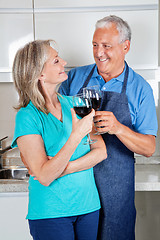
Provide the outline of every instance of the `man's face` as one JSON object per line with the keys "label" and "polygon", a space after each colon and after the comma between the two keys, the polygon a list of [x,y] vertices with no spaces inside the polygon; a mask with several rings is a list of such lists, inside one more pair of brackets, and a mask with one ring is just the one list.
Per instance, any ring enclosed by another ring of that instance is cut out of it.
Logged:
{"label": "man's face", "polygon": [[114,24],[112,24],[107,28],[100,28],[96,30],[93,36],[93,53],[96,64],[97,65],[99,74],[105,79],[108,80],[119,75],[120,75],[124,68],[124,64],[125,54],[129,51],[130,43],[127,39],[125,42],[120,43],[119,34],[119,33]]}

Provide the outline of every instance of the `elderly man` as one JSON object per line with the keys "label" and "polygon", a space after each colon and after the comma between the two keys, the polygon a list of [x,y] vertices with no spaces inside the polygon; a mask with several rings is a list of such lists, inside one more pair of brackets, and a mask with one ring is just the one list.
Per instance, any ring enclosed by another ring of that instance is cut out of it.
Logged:
{"label": "elderly man", "polygon": [[116,16],[109,16],[99,20],[96,24],[96,28],[93,37],[93,53],[96,64],[80,67],[71,70],[68,75],[68,79],[61,85],[59,92],[66,95],[74,95],[82,91],[83,88],[87,86],[98,85],[103,92],[103,99],[100,111],[97,111],[94,119],[96,128],[102,135],[106,145],[108,153],[108,158],[99,164],[94,169],[95,179],[99,192],[102,206],[100,218],[99,231],[98,239],[105,240],[135,240],[135,226],[136,212],[134,202],[134,153],[140,154],[147,157],[151,157],[155,150],[155,137],[157,133],[157,122],[155,104],[152,90],[149,84],[138,74],[131,69],[125,61],[125,56],[128,52],[130,48],[131,35],[131,31],[128,23]]}

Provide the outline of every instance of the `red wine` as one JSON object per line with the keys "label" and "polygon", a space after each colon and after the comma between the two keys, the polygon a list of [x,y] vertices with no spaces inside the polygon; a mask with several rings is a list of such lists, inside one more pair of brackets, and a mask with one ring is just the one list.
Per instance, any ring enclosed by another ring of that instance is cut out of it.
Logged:
{"label": "red wine", "polygon": [[96,110],[100,107],[101,103],[101,99],[100,97],[98,101],[96,98],[91,98],[92,106],[94,110]]}
{"label": "red wine", "polygon": [[83,117],[90,113],[92,110],[91,106],[87,107],[88,106],[77,106],[79,107],[74,107],[74,109],[78,116],[79,115],[81,117]]}

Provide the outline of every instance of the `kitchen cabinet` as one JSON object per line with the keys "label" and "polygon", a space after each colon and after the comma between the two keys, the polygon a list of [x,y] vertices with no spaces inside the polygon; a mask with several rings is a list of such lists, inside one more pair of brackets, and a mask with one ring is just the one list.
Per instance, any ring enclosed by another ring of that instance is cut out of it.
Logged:
{"label": "kitchen cabinet", "polygon": [[26,219],[25,218],[27,212],[28,198],[28,193],[0,193],[0,239],[7,240],[15,239],[18,240],[30,240],[32,239],[29,232],[28,223]]}
{"label": "kitchen cabinet", "polygon": [[32,14],[30,13],[17,13],[19,14],[13,13],[0,13],[0,28],[1,36],[4,36],[0,38],[1,53],[0,60],[0,82],[5,82],[12,81],[11,72],[12,65],[13,61],[16,51],[26,43],[33,40],[33,27]]}
{"label": "kitchen cabinet", "polygon": [[0,58],[0,67],[3,68],[7,68],[7,67],[11,68],[14,56],[18,48],[22,47],[26,42],[33,40],[33,32],[32,15],[30,14],[0,14],[0,23],[1,21],[0,27],[0,31],[3,36],[0,40],[0,46],[4,46],[1,49],[1,54],[4,58]]}
{"label": "kitchen cabinet", "polygon": [[95,26],[97,20],[110,14],[114,14],[119,16],[128,21],[132,30],[132,36],[131,49],[126,58],[130,66],[136,70],[149,70],[154,71],[158,65],[158,0],[137,0],[133,1],[123,0],[120,1],[116,0],[112,2],[108,0],[92,1],[94,0],[67,0],[69,1],[61,0],[62,1],[56,0],[52,1],[48,0],[14,0],[14,4],[12,0],[0,0],[0,31],[3,38],[0,39],[1,52],[0,61],[0,82],[12,82],[11,70],[13,59],[18,48],[22,46],[27,42],[36,39],[43,39],[52,38],[56,40],[59,45],[59,53],[61,57],[65,59],[68,63],[67,67],[70,68],[87,64],[93,63],[94,61],[92,54],[92,38]]}
{"label": "kitchen cabinet", "polygon": [[158,2],[158,0],[130,0],[132,1],[124,0],[116,0],[112,1],[108,0],[71,0],[60,0],[62,1],[56,0],[51,0],[53,1],[47,0],[34,0],[35,6],[37,8],[46,8],[65,7],[88,7],[111,6],[120,6],[131,5],[129,6],[138,5],[144,5],[157,4]]}
{"label": "kitchen cabinet", "polygon": [[[159,216],[160,202],[160,165],[155,163],[157,161],[151,162],[153,161],[149,160],[150,164],[135,164],[135,203],[137,211],[136,228],[136,240],[159,240],[159,232],[160,220]],[[0,235],[0,239],[8,240],[12,239],[21,240],[31,240],[29,233],[28,224],[25,218],[27,212],[28,196],[28,182],[19,180],[0,180],[0,229],[1,227]],[[10,231],[6,231],[7,228]]]}
{"label": "kitchen cabinet", "polygon": [[1,0],[0,3],[0,8],[32,8],[32,0],[13,0],[15,1],[11,0]]}
{"label": "kitchen cabinet", "polygon": [[139,69],[156,69],[158,65],[158,9],[154,10],[127,11],[103,12],[94,10],[90,12],[79,12],[78,9],[73,12],[71,12],[66,9],[62,13],[58,9],[57,12],[38,12],[37,13],[35,9],[35,23],[36,27],[35,32],[35,39],[45,39],[49,38],[55,39],[59,46],[59,55],[67,61],[67,67],[71,67],[85,65],[93,63],[94,61],[92,54],[92,38],[95,28],[95,24],[97,20],[111,14],[117,15],[121,17],[127,21],[131,27],[132,32],[131,51],[127,54],[126,59],[129,64],[132,68]]}
{"label": "kitchen cabinet", "polygon": [[159,228],[160,224],[160,215],[159,211],[160,207],[160,193],[159,191],[153,192],[155,191],[149,192],[151,191],[146,191],[144,192],[136,192],[135,195],[135,202],[137,214],[136,223],[136,240],[159,240],[160,238],[160,232]]}

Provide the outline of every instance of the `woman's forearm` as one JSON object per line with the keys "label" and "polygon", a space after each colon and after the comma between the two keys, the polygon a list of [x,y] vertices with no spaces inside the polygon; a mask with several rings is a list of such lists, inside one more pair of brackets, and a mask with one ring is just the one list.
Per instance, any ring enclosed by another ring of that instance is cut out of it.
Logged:
{"label": "woman's forearm", "polygon": [[77,172],[89,169],[93,167],[102,161],[107,158],[107,156],[106,152],[102,152],[101,150],[95,149],[93,150],[84,156],[76,160],[72,161],[69,162],[66,168],[62,174],[61,176],[62,176],[76,172]]}
{"label": "woman's forearm", "polygon": [[33,175],[39,180],[39,182],[46,186],[47,186],[62,174],[75,150],[81,141],[92,129],[92,125],[94,113],[94,110],[88,115],[81,119],[77,119],[75,111],[71,108],[72,118],[72,132],[67,141],[58,153],[53,157],[49,160],[47,158],[43,140],[41,136],[36,134],[30,135],[26,135],[22,136],[17,139],[17,143],[21,153],[24,157],[25,161]]}
{"label": "woman's forearm", "polygon": [[45,183],[45,185],[48,185],[60,176],[65,169],[70,159],[77,147],[80,142],[81,141],[77,141],[73,135],[72,136],[72,133],[67,142],[63,147],[56,155],[56,156],[52,158],[44,164],[44,165],[41,170],[41,173],[44,178],[43,183]]}
{"label": "woman's forearm", "polygon": [[[77,137],[75,133],[71,133],[71,134],[68,140],[58,153],[53,157],[48,160],[43,146],[43,141],[40,135],[30,135],[19,137],[17,140],[18,146],[25,160],[25,165],[29,168],[32,173],[40,183],[46,186],[47,186],[57,178],[58,178],[61,173],[63,172],[67,165],[70,159],[81,140],[81,138]],[[27,148],[25,147],[28,146]]]}

